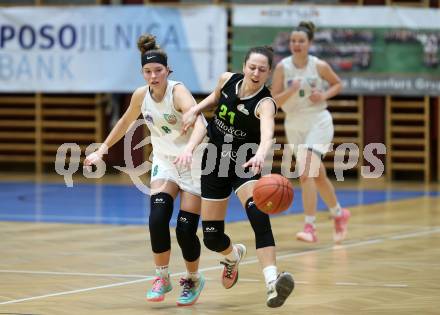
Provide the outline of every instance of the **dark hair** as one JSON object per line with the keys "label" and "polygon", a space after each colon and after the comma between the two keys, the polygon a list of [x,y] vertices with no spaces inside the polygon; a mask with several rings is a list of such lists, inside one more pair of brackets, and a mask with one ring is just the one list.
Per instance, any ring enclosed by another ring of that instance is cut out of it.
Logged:
{"label": "dark hair", "polygon": [[313,22],[309,21],[301,21],[298,25],[293,31],[300,31],[305,32],[309,40],[312,41],[314,37],[314,35],[316,28]]}
{"label": "dark hair", "polygon": [[154,35],[148,34],[144,34],[139,37],[137,42],[137,46],[141,53],[141,55],[143,55],[147,53],[154,53],[160,55],[165,58],[166,61],[167,59],[167,54],[162,50],[158,44],[156,44],[156,38]]}
{"label": "dark hair", "polygon": [[258,47],[253,47],[249,49],[245,57],[244,63],[246,63],[248,60],[251,54],[255,53],[263,55],[267,57],[269,65],[269,68],[272,69],[273,59],[274,51],[272,47],[270,46],[256,46]]}

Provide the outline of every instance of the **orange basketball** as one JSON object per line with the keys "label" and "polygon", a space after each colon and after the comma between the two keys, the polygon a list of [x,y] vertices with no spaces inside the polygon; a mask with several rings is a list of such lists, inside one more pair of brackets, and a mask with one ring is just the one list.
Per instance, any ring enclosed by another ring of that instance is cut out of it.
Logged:
{"label": "orange basketball", "polygon": [[278,174],[269,174],[260,178],[255,185],[253,191],[253,198],[256,205],[260,210],[268,214],[274,214],[282,212],[289,208],[293,200],[293,188],[289,180],[283,176]]}

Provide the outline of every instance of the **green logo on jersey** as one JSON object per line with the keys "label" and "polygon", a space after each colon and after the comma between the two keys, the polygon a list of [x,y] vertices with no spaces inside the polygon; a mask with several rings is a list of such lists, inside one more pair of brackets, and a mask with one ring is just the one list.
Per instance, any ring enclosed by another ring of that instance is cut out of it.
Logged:
{"label": "green logo on jersey", "polygon": [[177,117],[173,114],[163,114],[164,118],[169,124],[174,125],[177,123]]}
{"label": "green logo on jersey", "polygon": [[153,171],[153,176],[156,176],[158,172],[158,165],[155,165]]}

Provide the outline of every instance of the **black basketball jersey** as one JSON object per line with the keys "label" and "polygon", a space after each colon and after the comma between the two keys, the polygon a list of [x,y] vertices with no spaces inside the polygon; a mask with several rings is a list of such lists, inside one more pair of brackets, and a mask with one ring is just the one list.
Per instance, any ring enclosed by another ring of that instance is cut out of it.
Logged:
{"label": "black basketball jersey", "polygon": [[225,134],[232,139],[232,147],[236,150],[241,145],[245,143],[260,143],[260,120],[257,116],[256,110],[262,100],[268,98],[272,99],[271,93],[264,84],[261,89],[252,95],[247,97],[241,98],[238,97],[239,88],[243,80],[244,74],[237,74],[232,75],[222,88],[218,105],[214,116],[210,121],[208,125],[208,135],[212,143],[219,145],[224,144]]}

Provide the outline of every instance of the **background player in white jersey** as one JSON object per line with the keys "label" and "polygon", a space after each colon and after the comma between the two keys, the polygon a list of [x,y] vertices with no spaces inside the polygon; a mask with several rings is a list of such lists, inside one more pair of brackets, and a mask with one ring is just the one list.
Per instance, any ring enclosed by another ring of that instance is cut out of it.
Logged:
{"label": "background player in white jersey", "polygon": [[[233,189],[245,210],[255,235],[256,253],[262,267],[267,289],[267,306],[272,307],[281,307],[294,288],[294,281],[291,275],[285,271],[278,274],[276,263],[275,242],[272,231],[269,216],[258,209],[253,200],[253,188],[260,175],[266,157],[273,144],[274,120],[276,106],[265,84],[270,75],[273,61],[273,51],[267,47],[254,47],[247,52],[243,66],[243,73],[224,73],[220,78],[216,88],[210,95],[185,115],[185,127],[192,124],[201,112],[207,108],[216,108],[214,116],[208,124],[209,148],[205,149],[202,161],[202,221],[205,247],[224,256],[223,266],[222,283],[227,290],[238,281],[238,266],[246,253],[246,247],[242,244],[234,244],[225,232],[225,216],[230,195]],[[175,162],[185,165],[189,164],[193,155],[193,151],[206,133],[206,129],[198,119],[187,148]],[[254,144],[255,151],[250,150],[249,144]],[[205,172],[207,166],[213,168],[211,172]]]}
{"label": "background player in white jersey", "polygon": [[[299,240],[309,242],[316,242],[317,238],[315,225],[317,206],[317,193],[319,192],[323,200],[329,208],[334,220],[334,241],[339,242],[345,238],[350,214],[349,210],[341,208],[336,196],[334,188],[326,175],[326,171],[321,159],[329,150],[334,132],[332,117],[327,108],[326,100],[338,94],[342,88],[341,80],[327,62],[308,54],[314,35],[315,27],[312,22],[303,21],[291,32],[289,45],[292,55],[283,59],[276,67],[273,77],[272,93],[277,103],[286,114],[284,126],[287,138],[299,165],[303,171],[300,175],[305,222],[304,230],[296,235]],[[329,86],[325,90],[325,80]]]}
{"label": "background player in white jersey", "polygon": [[201,245],[196,233],[200,214],[200,162],[195,161],[192,171],[179,168],[173,164],[174,159],[183,151],[190,137],[190,132],[182,136],[182,115],[195,105],[195,101],[191,94],[183,84],[168,79],[170,72],[167,63],[167,55],[156,43],[155,37],[151,35],[142,35],[138,40],[138,47],[141,52],[142,72],[147,84],[136,89],[127,110],[98,150],[87,157],[84,164],[91,165],[102,158],[103,152],[122,138],[132,123],[142,114],[151,133],[151,138],[153,149],[153,160],[151,180],[151,205],[149,219],[149,226],[152,250],[156,267],[157,276],[146,296],[149,301],[163,301],[165,294],[172,289],[168,270],[171,246],[169,224],[173,210],[173,202],[180,191],[180,209],[177,220],[176,231],[176,237],[181,248],[187,269],[187,276],[181,279],[182,292],[176,304],[180,306],[191,305],[195,303],[204,285],[204,278],[198,271]]}

